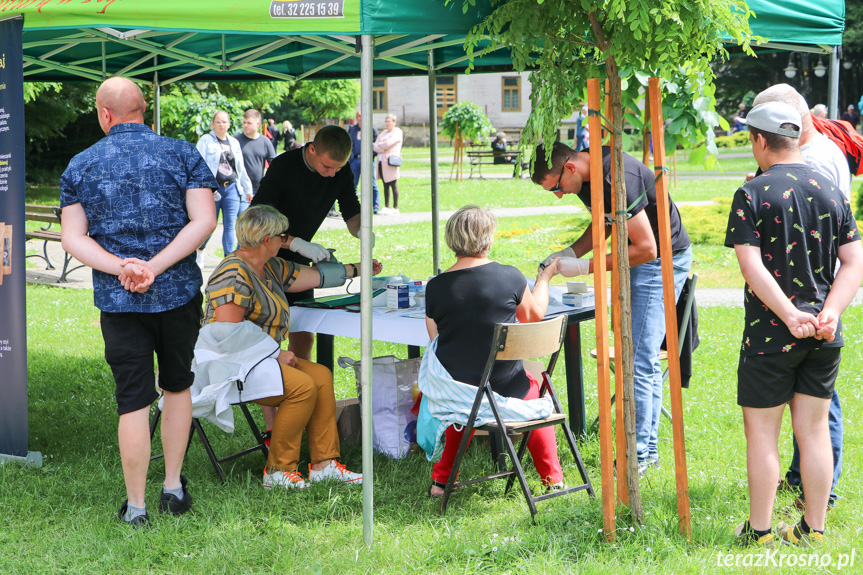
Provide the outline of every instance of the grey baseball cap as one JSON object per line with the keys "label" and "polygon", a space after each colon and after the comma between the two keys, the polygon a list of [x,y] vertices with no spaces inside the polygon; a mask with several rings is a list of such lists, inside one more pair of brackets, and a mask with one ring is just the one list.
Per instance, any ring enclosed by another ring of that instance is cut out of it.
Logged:
{"label": "grey baseball cap", "polygon": [[[776,101],[771,101],[760,104],[752,108],[746,118],[747,124],[760,130],[792,138],[799,138],[801,130],[802,123],[800,114],[791,106],[785,103]],[[785,129],[780,126],[783,124],[793,124],[797,129]]]}

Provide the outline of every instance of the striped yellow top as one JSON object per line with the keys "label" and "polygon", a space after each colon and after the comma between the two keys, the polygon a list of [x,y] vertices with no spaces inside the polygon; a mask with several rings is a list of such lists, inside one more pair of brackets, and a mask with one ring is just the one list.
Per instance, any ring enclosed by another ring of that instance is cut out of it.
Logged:
{"label": "striped yellow top", "polygon": [[299,275],[300,270],[298,265],[278,257],[271,258],[264,266],[266,279],[262,279],[251,270],[248,265],[235,255],[230,255],[222,260],[210,277],[206,288],[207,300],[204,323],[215,322],[215,310],[218,306],[228,303],[234,303],[247,309],[244,318],[259,326],[275,340],[280,343],[287,337],[290,325],[290,316],[289,305],[284,293]]}

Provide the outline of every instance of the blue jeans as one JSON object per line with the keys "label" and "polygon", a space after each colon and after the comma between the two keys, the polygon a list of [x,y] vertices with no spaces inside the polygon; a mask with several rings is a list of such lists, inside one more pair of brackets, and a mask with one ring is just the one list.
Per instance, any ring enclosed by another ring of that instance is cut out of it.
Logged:
{"label": "blue jeans", "polygon": [[[354,185],[356,190],[360,179],[361,159],[358,157],[351,159],[350,164],[354,178]],[[376,182],[376,178],[372,177],[373,195],[373,206],[376,213],[379,209],[379,189]]]}
{"label": "blue jeans", "polygon": [[223,227],[222,244],[225,257],[233,252],[237,246],[235,227],[236,220],[249,206],[249,204],[241,193],[235,182],[220,192],[222,196],[220,201],[216,202],[216,212],[217,220],[221,210]]}
{"label": "blue jeans", "polygon": [[[636,417],[636,446],[639,462],[658,458],[658,429],[663,397],[662,372],[659,358],[660,348],[665,335],[665,322],[662,284],[661,261],[657,259],[630,269],[630,278],[634,367],[634,394]],[[690,247],[675,254],[673,258],[675,297],[679,296],[691,268],[692,252]]]}
{"label": "blue jeans", "polygon": [[[842,454],[844,433],[841,406],[838,392],[834,390],[829,410],[828,418],[829,430],[832,448],[834,465],[832,485],[829,499],[831,506],[839,496],[834,492],[842,470]],[[802,480],[800,470],[800,455],[796,437],[793,438],[793,458],[785,478],[790,485],[802,488]],[[805,500],[805,496],[801,492],[801,498]]]}

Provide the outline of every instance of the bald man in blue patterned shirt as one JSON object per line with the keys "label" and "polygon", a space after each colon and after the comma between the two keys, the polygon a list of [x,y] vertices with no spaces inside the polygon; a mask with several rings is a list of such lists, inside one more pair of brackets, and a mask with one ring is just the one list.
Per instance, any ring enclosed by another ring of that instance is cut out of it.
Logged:
{"label": "bald man in blue patterned shirt", "polygon": [[93,269],[94,303],[101,311],[101,326],[105,343],[105,357],[114,374],[119,418],[118,437],[127,495],[119,514],[120,519],[138,528],[149,525],[144,498],[150,453],[149,409],[158,396],[153,368],[154,352],[159,362],[159,386],[165,394],[161,429],[166,473],[159,509],[177,515],[189,510],[192,498],[180,473],[188,440],[191,421],[191,362],[202,311],[202,276],[192,254],[217,225],[212,191],[218,184],[193,144],[156,135],[142,120],[146,105],[139,87],[125,78],[112,78],[101,84],[96,96],[99,123],[106,137],[73,158],[61,178],[62,244],[67,252]]}

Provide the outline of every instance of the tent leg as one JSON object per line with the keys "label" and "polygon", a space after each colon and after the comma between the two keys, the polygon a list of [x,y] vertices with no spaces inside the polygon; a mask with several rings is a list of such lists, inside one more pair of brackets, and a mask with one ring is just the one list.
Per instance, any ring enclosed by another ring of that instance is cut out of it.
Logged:
{"label": "tent leg", "polygon": [[[373,544],[373,477],[372,444],[372,405],[371,401],[372,367],[372,290],[371,286],[372,272],[373,219],[372,166],[373,157],[372,138],[368,137],[361,140],[361,225],[360,229],[361,251],[361,337],[362,425],[363,521],[363,540],[366,545]],[[375,41],[372,35],[362,35],[361,73],[361,111],[367,126],[372,126],[372,82]]]}
{"label": "tent leg", "polygon": [[834,119],[839,119],[839,76],[840,72],[838,54],[838,47],[834,46],[830,56],[829,65],[828,88],[828,110],[829,118]]}
{"label": "tent leg", "polygon": [[[154,131],[157,135],[161,135],[161,125],[160,92],[161,88],[159,82],[159,76],[158,71],[155,71],[153,79],[154,101],[153,110],[154,108]],[[154,56],[154,66],[158,66],[158,56]]]}
{"label": "tent leg", "polygon": [[440,239],[439,235],[440,219],[438,176],[438,150],[437,127],[436,98],[436,74],[433,49],[428,51],[429,105],[429,121],[431,172],[431,197],[433,252],[433,275],[441,274],[440,259]]}

